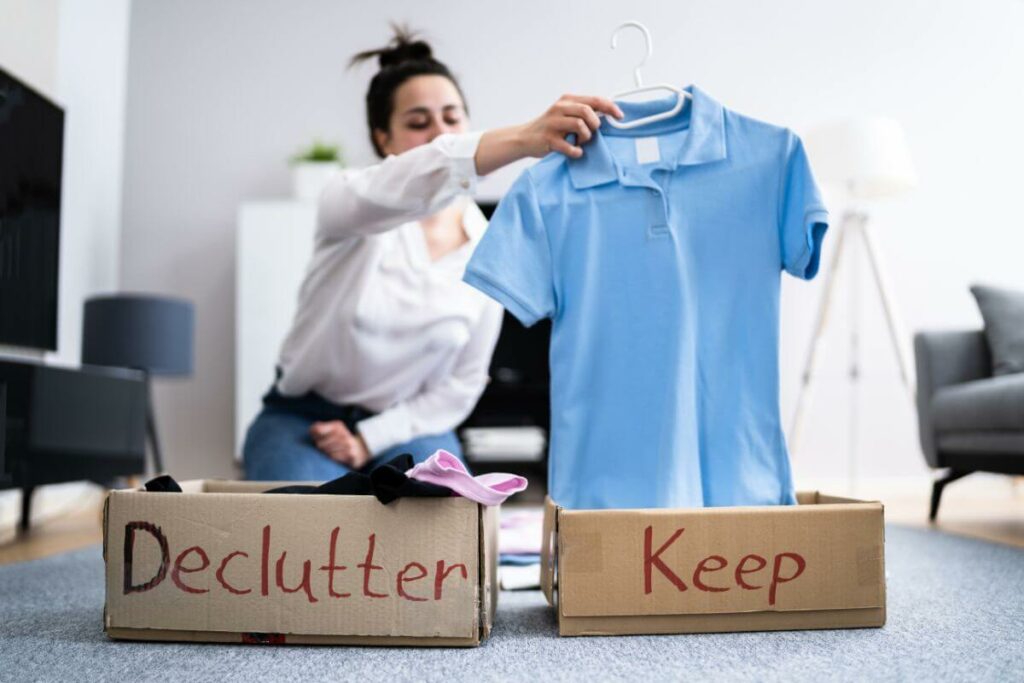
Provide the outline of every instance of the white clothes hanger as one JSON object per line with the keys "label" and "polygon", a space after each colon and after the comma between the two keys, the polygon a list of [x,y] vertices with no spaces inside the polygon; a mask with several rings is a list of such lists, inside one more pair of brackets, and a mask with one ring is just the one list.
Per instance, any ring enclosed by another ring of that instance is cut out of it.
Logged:
{"label": "white clothes hanger", "polygon": [[643,59],[634,69],[635,88],[614,95],[614,100],[642,93],[657,91],[668,91],[678,95],[675,104],[670,110],[625,122],[621,122],[611,117],[606,117],[608,125],[621,129],[630,129],[666,119],[675,115],[683,108],[686,98],[692,98],[692,95],[681,88],[667,83],[645,86],[643,84],[640,70],[652,55],[653,47],[651,36],[646,26],[637,21],[627,21],[616,28],[613,32],[611,39],[611,48],[616,50],[618,34],[624,29],[631,27],[640,30],[644,37],[646,53]]}

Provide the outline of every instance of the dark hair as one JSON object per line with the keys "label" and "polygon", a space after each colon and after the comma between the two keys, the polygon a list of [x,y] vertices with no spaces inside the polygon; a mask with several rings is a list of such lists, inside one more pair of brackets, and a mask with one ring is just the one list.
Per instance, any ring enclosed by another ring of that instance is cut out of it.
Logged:
{"label": "dark hair", "polygon": [[371,143],[380,158],[385,156],[374,135],[375,130],[390,131],[390,118],[394,110],[394,94],[405,81],[420,75],[439,75],[447,78],[452,82],[463,101],[463,108],[468,112],[462,91],[457,81],[445,64],[433,58],[431,47],[425,41],[416,39],[416,34],[404,26],[391,24],[395,36],[386,47],[361,52],[351,57],[349,68],[369,59],[377,57],[380,69],[371,80],[366,97],[366,109]]}

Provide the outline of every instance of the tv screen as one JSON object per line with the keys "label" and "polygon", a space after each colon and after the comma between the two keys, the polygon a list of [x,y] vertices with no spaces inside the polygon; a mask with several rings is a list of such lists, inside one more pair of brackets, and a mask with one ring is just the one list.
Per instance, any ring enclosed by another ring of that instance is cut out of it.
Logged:
{"label": "tv screen", "polygon": [[57,350],[57,333],[58,261],[64,112],[59,107],[0,68],[0,344],[51,350]]}

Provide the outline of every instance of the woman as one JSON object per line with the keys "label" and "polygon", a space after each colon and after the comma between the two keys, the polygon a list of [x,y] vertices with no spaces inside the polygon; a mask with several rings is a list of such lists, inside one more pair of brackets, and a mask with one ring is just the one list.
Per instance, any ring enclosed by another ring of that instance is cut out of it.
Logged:
{"label": "woman", "polygon": [[[600,124],[598,112],[622,118],[621,110],[608,99],[565,95],[537,119],[521,125],[478,133],[468,132],[468,112],[459,85],[446,66],[433,58],[430,46],[399,29],[389,47],[356,54],[352,65],[376,56],[381,68],[371,81],[366,100],[370,139],[382,162],[365,169],[341,171],[321,195],[314,254],[300,292],[297,315],[281,350],[277,380],[264,399],[264,407],[248,430],[243,452],[247,478],[265,480],[328,480],[352,470],[367,470],[406,451],[419,463],[439,448],[462,455],[454,429],[471,411],[488,381],[487,372],[502,320],[501,306],[460,281],[467,261],[487,222],[469,196],[478,178],[518,159],[558,152],[575,158]],[[564,139],[574,133],[578,145]]]}

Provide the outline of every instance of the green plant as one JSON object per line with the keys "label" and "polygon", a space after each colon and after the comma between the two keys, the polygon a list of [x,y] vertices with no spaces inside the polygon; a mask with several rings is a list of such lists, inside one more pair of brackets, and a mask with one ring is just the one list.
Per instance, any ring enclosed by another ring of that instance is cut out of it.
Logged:
{"label": "green plant", "polygon": [[342,165],[343,159],[340,145],[326,144],[316,139],[310,146],[294,154],[290,159],[290,163],[294,164],[304,162],[336,162]]}

